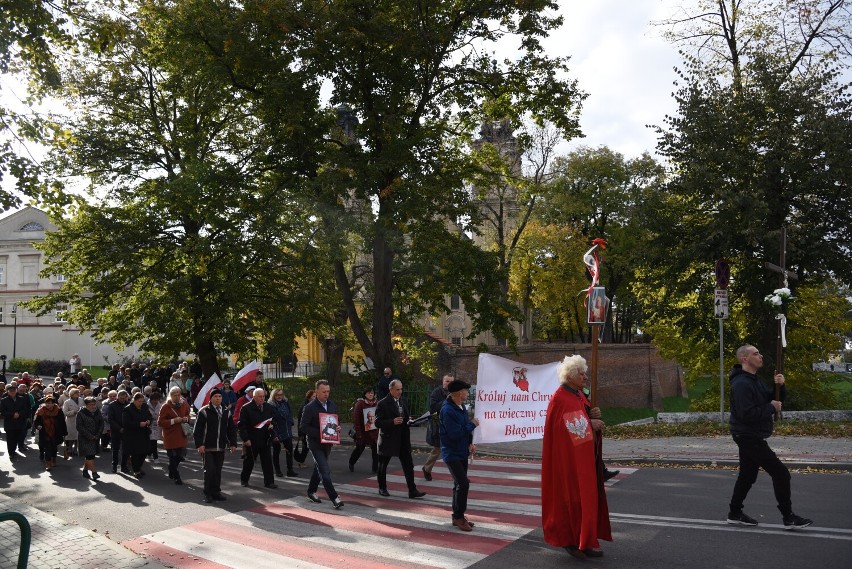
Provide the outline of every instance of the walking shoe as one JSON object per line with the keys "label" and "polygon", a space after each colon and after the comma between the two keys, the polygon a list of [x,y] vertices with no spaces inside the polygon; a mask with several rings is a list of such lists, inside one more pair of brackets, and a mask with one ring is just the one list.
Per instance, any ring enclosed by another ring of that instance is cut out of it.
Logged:
{"label": "walking shoe", "polygon": [[241,485],[244,487],[248,487],[249,486],[249,482],[247,481],[241,481]]}
{"label": "walking shoe", "polygon": [[733,525],[754,526],[758,526],[758,521],[754,519],[742,512],[730,512],[727,517],[727,523]]}
{"label": "walking shoe", "polygon": [[117,469],[117,465],[113,465],[112,468],[112,473],[117,473],[118,467]]}
{"label": "walking shoe", "polygon": [[464,518],[465,520],[471,528],[475,527],[475,523],[469,520],[465,517]]}
{"label": "walking shoe", "polygon": [[607,481],[617,476],[620,472],[620,470],[610,470],[605,468],[604,471],[604,481]]}
{"label": "walking shoe", "polygon": [[203,497],[203,502],[206,503],[212,503],[213,500],[212,497],[207,494],[204,494]]}
{"label": "walking shoe", "polygon": [[586,554],[576,546],[564,546],[564,549],[572,556],[578,559],[586,559]]}
{"label": "walking shoe", "polygon": [[588,549],[582,550],[586,557],[591,558],[598,558],[603,557],[604,553],[601,549],[594,549],[590,548]]}
{"label": "walking shoe", "polygon": [[338,498],[333,498],[332,501],[333,506],[335,509],[339,509],[343,507],[344,506],[344,502]]}
{"label": "walking shoe", "polygon": [[265,488],[271,489],[275,489],[278,488],[277,484],[273,483],[269,483],[271,484],[264,484]]}
{"label": "walking shoe", "polygon": [[221,493],[216,493],[212,495],[212,499],[216,501],[226,501],[226,497]]}
{"label": "walking shoe", "polygon": [[293,470],[288,470],[286,476],[289,477],[298,477],[299,475],[299,473]]}
{"label": "walking shoe", "polygon": [[307,496],[310,501],[314,503],[321,503],[321,499],[318,497],[316,493],[312,492],[307,492]]}
{"label": "walking shoe", "polygon": [[354,464],[350,462],[348,466],[349,466],[349,468],[350,472],[354,472],[355,465]]}
{"label": "walking shoe", "polygon": [[422,469],[421,469],[425,480],[428,481],[432,481],[433,478],[431,472],[426,470],[424,466]]}
{"label": "walking shoe", "polygon": [[800,529],[812,525],[813,520],[806,518],[801,517],[793,513],[783,517],[783,523],[786,530]]}
{"label": "walking shoe", "polygon": [[100,476],[97,472],[92,472],[91,475],[93,480],[99,480]]}
{"label": "walking shoe", "polygon": [[174,480],[175,485],[183,485],[182,479],[178,476],[179,477],[175,477]]}
{"label": "walking shoe", "polygon": [[425,492],[417,490],[415,490],[409,492],[409,498],[413,499],[420,498],[424,497],[426,494]]}
{"label": "walking shoe", "polygon": [[453,519],[452,522],[453,525],[463,531],[468,532],[472,531],[471,527],[465,518],[461,518]]}
{"label": "walking shoe", "polygon": [[82,475],[84,478],[89,479],[90,479],[89,471],[87,470],[83,470]]}
{"label": "walking shoe", "polygon": [[390,495],[386,488],[380,488],[378,491],[379,495],[386,497],[389,497]]}
{"label": "walking shoe", "polygon": [[284,477],[283,471],[279,470],[275,472],[275,476],[280,477]]}

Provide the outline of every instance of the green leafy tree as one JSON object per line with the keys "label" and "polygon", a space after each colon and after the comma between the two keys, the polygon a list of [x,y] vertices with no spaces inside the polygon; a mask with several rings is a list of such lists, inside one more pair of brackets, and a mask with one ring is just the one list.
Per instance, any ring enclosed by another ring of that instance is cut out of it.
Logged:
{"label": "green leafy tree", "polygon": [[[601,252],[602,261],[600,285],[605,287],[612,302],[605,331],[605,338],[611,342],[631,342],[638,326],[642,324],[642,309],[633,291],[636,271],[644,261],[648,235],[644,227],[645,218],[656,215],[664,168],[646,153],[636,159],[628,159],[606,147],[593,148],[583,147],[553,161],[554,178],[540,205],[539,214],[544,223],[571,225],[581,236],[585,244],[596,238],[605,238],[608,244],[606,250]],[[584,317],[570,334],[588,339],[590,332]],[[583,274],[582,251],[575,260],[573,272]]]}
{"label": "green leafy tree", "polygon": [[73,40],[66,27],[73,20],[72,9],[75,3],[69,0],[55,2],[43,0],[0,0],[0,74],[12,74],[28,83],[28,92],[25,103],[29,111],[22,111],[0,106],[0,182],[10,173],[15,179],[15,191],[0,190],[0,211],[20,207],[23,196],[36,197],[43,192],[51,193],[54,188],[45,188],[40,181],[38,162],[31,156],[28,145],[37,144],[48,134],[40,125],[32,110],[34,101],[57,88],[60,81],[60,75],[54,55],[72,44]]}
{"label": "green leafy tree", "polygon": [[[326,220],[326,227],[338,227],[353,209],[360,213],[351,221],[354,232],[362,237],[370,269],[360,299],[352,295],[342,256],[332,257],[337,283],[354,334],[364,352],[378,366],[392,364],[395,322],[410,322],[427,313],[444,310],[446,294],[460,293],[475,317],[472,335],[488,329],[507,338],[512,307],[500,305],[500,277],[494,256],[473,246],[463,233],[476,213],[465,184],[482,170],[470,153],[470,133],[485,120],[508,118],[516,126],[525,114],[548,120],[566,131],[576,130],[575,106],[581,99],[574,82],[567,79],[566,59],[545,57],[539,40],[561,23],[548,15],[557,5],[546,0],[522,3],[503,1],[448,2],[378,1],[357,0],[348,2],[301,2],[297,28],[307,36],[299,52],[302,66],[329,80],[332,106],[345,105],[355,119],[344,122],[349,135],[339,143],[326,145],[317,168],[324,171],[316,206]],[[503,38],[516,40],[520,50],[516,60],[496,61],[484,48]]]}
{"label": "green leafy tree", "polygon": [[290,173],[272,160],[278,148],[264,134],[250,101],[222,77],[205,48],[179,40],[181,25],[187,25],[178,6],[143,2],[134,10],[95,10],[85,22],[90,47],[64,63],[64,87],[76,113],[57,125],[56,145],[52,158],[57,179],[85,179],[92,189],[88,199],[79,198],[66,216],[55,215],[57,231],[48,235],[43,247],[48,259],[43,273],[66,275],[62,290],[33,300],[31,308],[46,311],[58,303],[69,303],[68,320],[94,330],[96,338],[121,345],[138,342],[146,352],[167,356],[186,351],[198,355],[206,377],[218,369],[218,351],[253,354],[277,336],[291,337],[322,306],[314,302],[315,279],[305,262],[310,259],[312,222],[287,187]]}
{"label": "green leafy tree", "polygon": [[[764,372],[770,374],[775,366],[776,323],[773,311],[762,299],[781,284],[777,275],[766,270],[765,262],[778,263],[781,226],[788,227],[786,262],[799,277],[790,285],[818,287],[832,279],[848,284],[851,280],[848,235],[852,234],[849,183],[852,176],[852,106],[848,87],[840,83],[839,71],[849,65],[849,6],[843,2],[790,2],[774,13],[772,3],[720,2],[696,20],[724,32],[720,35],[706,26],[682,34],[698,38],[699,48],[687,59],[675,97],[679,109],[660,130],[659,151],[671,162],[671,176],[659,214],[648,220],[647,229],[655,236],[642,274],[641,295],[648,318],[647,328],[654,333],[663,353],[691,366],[709,366],[717,335],[712,313],[714,281],[712,271],[714,260],[727,257],[732,267],[731,297],[734,316],[728,325],[726,346],[755,343],[766,356]],[[809,324],[791,319],[791,329]],[[792,34],[788,19],[800,22]]]}

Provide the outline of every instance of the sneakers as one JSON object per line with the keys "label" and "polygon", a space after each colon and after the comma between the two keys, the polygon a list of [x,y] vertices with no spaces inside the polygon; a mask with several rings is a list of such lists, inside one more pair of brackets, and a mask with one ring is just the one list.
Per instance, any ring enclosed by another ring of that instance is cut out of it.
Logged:
{"label": "sneakers", "polygon": [[312,492],[307,492],[307,496],[310,501],[314,503],[321,503],[321,499],[318,497],[316,493]]}
{"label": "sneakers", "polygon": [[742,512],[730,512],[727,517],[727,523],[733,525],[754,526],[758,526],[758,521],[754,519]]}
{"label": "sneakers", "polygon": [[344,502],[338,498],[333,498],[332,501],[333,506],[335,509],[339,509],[343,507],[344,506]]}
{"label": "sneakers", "polygon": [[793,513],[783,517],[783,523],[786,530],[800,529],[812,525],[813,520],[806,518],[801,517]]}

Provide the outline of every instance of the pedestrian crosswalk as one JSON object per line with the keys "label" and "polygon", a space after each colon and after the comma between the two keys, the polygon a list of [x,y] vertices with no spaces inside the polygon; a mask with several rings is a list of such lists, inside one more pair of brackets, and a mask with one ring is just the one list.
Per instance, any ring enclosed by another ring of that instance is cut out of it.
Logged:
{"label": "pedestrian crosswalk", "polygon": [[[408,499],[403,473],[397,470],[388,474],[389,498],[378,496],[375,477],[336,486],[346,507],[334,511],[328,499],[317,505],[299,496],[128,540],[123,545],[174,567],[260,569],[313,568],[463,569],[493,554],[540,526],[540,463],[487,460],[477,460],[471,464],[468,475],[471,480],[467,518],[476,524],[473,533],[462,533],[451,525],[452,480],[448,470],[440,463],[433,469],[433,481],[427,482],[418,477],[418,488],[427,492],[427,497],[417,500]],[[635,470],[622,468],[622,474],[606,484],[611,485]]]}

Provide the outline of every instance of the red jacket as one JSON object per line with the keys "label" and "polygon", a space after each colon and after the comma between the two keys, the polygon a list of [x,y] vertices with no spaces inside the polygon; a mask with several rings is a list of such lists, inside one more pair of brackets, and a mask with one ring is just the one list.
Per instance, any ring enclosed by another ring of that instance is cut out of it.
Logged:
{"label": "red jacket", "polygon": [[163,446],[167,450],[187,447],[188,442],[188,437],[184,434],[181,422],[174,419],[181,419],[190,415],[190,406],[182,397],[179,406],[175,407],[170,398],[162,405],[157,420],[157,424],[161,427],[162,431]]}

